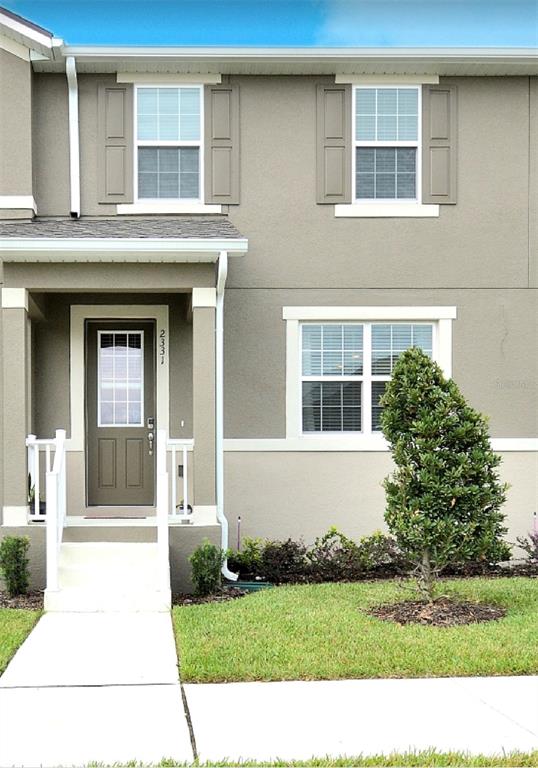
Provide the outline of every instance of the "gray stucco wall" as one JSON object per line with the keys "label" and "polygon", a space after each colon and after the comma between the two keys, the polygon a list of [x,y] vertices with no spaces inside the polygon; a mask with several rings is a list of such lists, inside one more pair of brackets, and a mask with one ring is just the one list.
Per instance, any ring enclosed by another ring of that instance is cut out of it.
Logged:
{"label": "gray stucco wall", "polygon": [[229,289],[226,294],[225,315],[225,370],[226,438],[285,437],[285,322],[282,318],[282,307],[298,305],[312,306],[365,305],[397,306],[404,305],[456,305],[459,317],[453,323],[453,376],[473,405],[490,417],[491,434],[495,437],[535,437],[538,433],[538,356],[534,353],[538,346],[538,292],[527,289],[370,289],[329,288],[312,290]]}
{"label": "gray stucco wall", "polygon": [[[12,54],[0,49],[0,195],[32,195],[32,73],[30,63]],[[7,218],[12,214],[7,210],[0,210],[0,218]],[[30,216],[30,210],[23,215]]]}

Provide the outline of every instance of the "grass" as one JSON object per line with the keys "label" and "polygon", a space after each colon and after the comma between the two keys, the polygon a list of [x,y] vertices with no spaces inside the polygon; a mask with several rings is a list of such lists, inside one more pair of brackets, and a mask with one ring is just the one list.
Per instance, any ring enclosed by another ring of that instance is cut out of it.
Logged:
{"label": "grass", "polygon": [[9,662],[18,648],[26,638],[36,623],[41,614],[39,611],[23,609],[6,609],[0,609],[0,675],[3,673]]}
{"label": "grass", "polygon": [[507,610],[506,617],[498,621],[453,628],[439,628],[415,625],[402,626],[370,617],[363,611],[372,605],[409,599],[409,594],[393,581],[290,586],[266,590],[227,603],[174,607],[173,614],[182,678],[186,682],[204,682],[337,679],[506,675],[522,675],[538,673],[538,580],[526,578],[499,578],[495,579],[456,579],[443,582],[443,592],[457,597],[504,606]]}
{"label": "grass", "polygon": [[[321,758],[302,761],[250,762],[210,762],[179,763],[165,759],[157,764],[152,764],[154,768],[177,768],[181,766],[197,766],[201,768],[227,768],[233,766],[249,767],[266,766],[298,768],[344,768],[348,766],[366,767],[371,766],[380,766],[408,768],[450,768],[454,767],[477,768],[538,768],[538,750],[531,753],[514,752],[496,756],[472,755],[459,752],[442,753],[435,750],[397,754],[350,757]],[[138,768],[147,764],[131,762],[126,764],[115,764],[114,768]],[[103,763],[91,763],[87,768],[104,768]]]}

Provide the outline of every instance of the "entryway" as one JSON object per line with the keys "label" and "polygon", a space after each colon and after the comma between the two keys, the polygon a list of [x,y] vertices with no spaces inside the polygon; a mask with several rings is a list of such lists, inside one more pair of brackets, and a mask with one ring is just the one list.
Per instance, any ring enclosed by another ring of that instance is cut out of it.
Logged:
{"label": "entryway", "polygon": [[130,513],[121,508],[130,507],[152,507],[155,502],[155,456],[156,434],[155,371],[155,322],[147,320],[87,320],[85,328],[86,351],[85,358],[86,468],[88,506],[104,506],[114,508],[109,512],[123,516]]}

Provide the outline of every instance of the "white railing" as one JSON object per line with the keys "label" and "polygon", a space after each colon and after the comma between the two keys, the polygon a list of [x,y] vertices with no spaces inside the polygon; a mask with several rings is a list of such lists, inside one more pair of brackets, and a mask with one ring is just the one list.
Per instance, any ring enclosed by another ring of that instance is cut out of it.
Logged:
{"label": "white railing", "polygon": [[[28,450],[29,489],[33,499],[29,498],[31,519],[46,519],[46,559],[47,589],[54,590],[58,589],[59,556],[66,516],[67,502],[65,430],[56,430],[56,435],[54,439],[38,439],[33,435],[29,435],[26,442]],[[41,476],[40,453],[45,451],[45,488],[44,511],[40,497]]]}
{"label": "white railing", "polygon": [[[45,483],[46,473],[51,471],[51,460],[54,454],[55,444],[55,438],[37,439],[35,435],[30,434],[26,440],[28,463],[28,501],[31,521],[43,521],[46,517]],[[45,463],[43,468],[42,461],[42,457],[44,453]]]}

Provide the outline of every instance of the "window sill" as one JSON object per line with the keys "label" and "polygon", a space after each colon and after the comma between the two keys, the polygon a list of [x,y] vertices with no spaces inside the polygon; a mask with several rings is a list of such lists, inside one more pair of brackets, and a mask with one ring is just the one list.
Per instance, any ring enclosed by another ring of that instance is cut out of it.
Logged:
{"label": "window sill", "polygon": [[220,214],[222,211],[222,206],[218,204],[188,203],[152,203],[154,202],[140,203],[130,204],[117,204],[117,214],[140,214],[144,215],[151,214]]}
{"label": "window sill", "polygon": [[439,217],[439,205],[435,204],[405,203],[356,203],[352,204],[335,204],[335,217],[340,217],[344,218],[349,217],[372,218],[387,217],[392,218],[415,217],[422,218]]}

